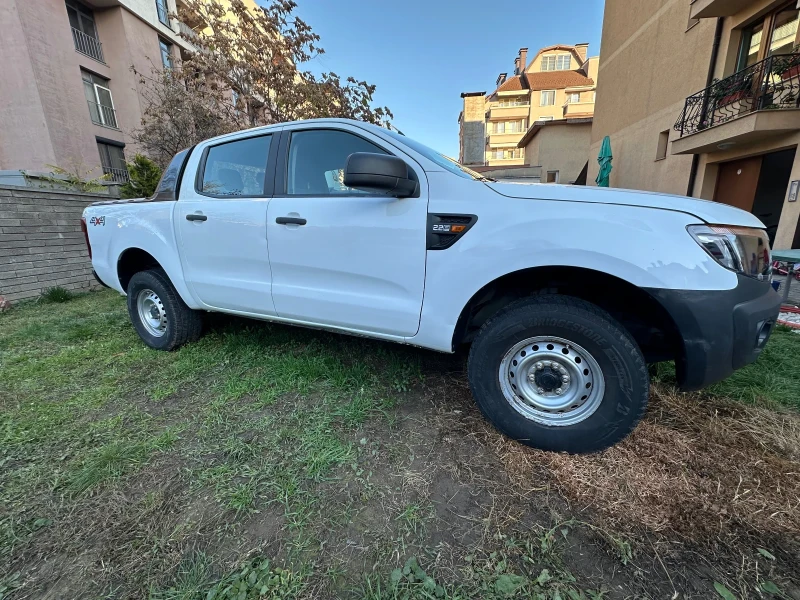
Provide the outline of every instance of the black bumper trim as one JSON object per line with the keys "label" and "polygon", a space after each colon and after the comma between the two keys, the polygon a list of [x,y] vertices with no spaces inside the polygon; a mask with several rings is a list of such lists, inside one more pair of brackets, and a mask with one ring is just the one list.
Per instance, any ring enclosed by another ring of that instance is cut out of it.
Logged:
{"label": "black bumper trim", "polygon": [[753,362],[757,359],[768,339],[780,310],[781,298],[768,282],[738,275],[738,286],[730,290],[710,291],[647,289],[650,294],[663,305],[672,318],[683,341],[683,356],[676,361],[677,377],[682,389],[687,391],[698,390],[728,377],[733,371]]}

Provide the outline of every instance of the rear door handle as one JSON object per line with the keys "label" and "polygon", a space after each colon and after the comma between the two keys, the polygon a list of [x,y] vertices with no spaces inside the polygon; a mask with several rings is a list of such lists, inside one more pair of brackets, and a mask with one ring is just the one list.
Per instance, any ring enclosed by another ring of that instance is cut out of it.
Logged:
{"label": "rear door handle", "polygon": [[297,225],[306,225],[307,220],[303,218],[291,217],[279,217],[275,219],[277,224],[282,224],[286,225],[290,224]]}
{"label": "rear door handle", "polygon": [[189,221],[206,221],[208,217],[205,215],[198,213],[191,213],[186,215],[186,219]]}

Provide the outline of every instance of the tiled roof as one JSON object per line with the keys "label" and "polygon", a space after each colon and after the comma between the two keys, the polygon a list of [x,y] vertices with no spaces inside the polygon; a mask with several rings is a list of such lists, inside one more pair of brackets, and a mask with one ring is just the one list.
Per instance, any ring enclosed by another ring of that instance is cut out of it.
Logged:
{"label": "tiled roof", "polygon": [[496,91],[519,91],[527,88],[524,86],[520,76],[513,76],[505,81]]}
{"label": "tiled roof", "polygon": [[589,86],[594,84],[593,80],[585,76],[582,72],[576,71],[565,70],[563,71],[555,71],[529,72],[525,74],[528,84],[526,87],[532,90],[559,89],[574,86]]}

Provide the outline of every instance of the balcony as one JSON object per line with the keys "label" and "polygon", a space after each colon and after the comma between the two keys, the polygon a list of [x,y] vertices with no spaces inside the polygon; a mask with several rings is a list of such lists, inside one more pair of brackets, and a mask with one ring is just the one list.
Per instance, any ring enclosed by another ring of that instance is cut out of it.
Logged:
{"label": "balcony", "polygon": [[198,34],[188,25],[182,21],[178,21],[178,28],[179,34],[181,34],[188,40],[192,41],[198,38]]}
{"label": "balcony", "polygon": [[114,182],[123,184],[129,181],[130,177],[127,169],[122,169],[103,166],[102,169],[104,174],[108,176],[106,180]]}
{"label": "balcony", "polygon": [[71,29],[76,51],[105,64],[102,48],[102,45],[97,38],[92,37],[73,27]]}
{"label": "balcony", "polygon": [[502,146],[515,147],[526,131],[512,132],[511,131],[500,133],[496,133],[489,131],[487,135],[487,145],[499,147]]}
{"label": "balcony", "polygon": [[567,103],[563,105],[563,118],[579,118],[592,117],[594,112],[594,101],[589,101],[587,102],[577,102]]}
{"label": "balcony", "polygon": [[113,107],[107,106],[93,102],[88,102],[91,119],[94,124],[115,129],[118,129],[118,127],[115,110]]}
{"label": "balcony", "polygon": [[748,6],[755,3],[754,0],[694,0],[690,9],[690,18],[694,19],[714,17],[721,17],[732,16]]}
{"label": "balcony", "polygon": [[489,118],[493,120],[500,119],[527,118],[530,110],[530,104],[525,104],[523,105],[499,106],[494,106],[490,108]]}
{"label": "balcony", "polygon": [[788,54],[772,56],[724,79],[717,81],[710,87],[687,98],[684,109],[674,127],[681,137],[692,135],[707,129],[712,128],[757,111],[795,109],[800,108],[800,54]]}

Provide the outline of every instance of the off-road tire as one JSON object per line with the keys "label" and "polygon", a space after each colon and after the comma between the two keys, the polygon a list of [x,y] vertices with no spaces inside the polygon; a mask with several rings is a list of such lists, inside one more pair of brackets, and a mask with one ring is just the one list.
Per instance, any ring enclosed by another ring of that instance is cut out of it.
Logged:
{"label": "off-road tire", "polygon": [[[639,348],[628,332],[605,311],[586,301],[573,297],[553,294],[526,298],[510,304],[483,325],[472,345],[469,356],[468,375],[473,395],[484,416],[503,434],[525,445],[549,451],[565,451],[571,453],[589,453],[603,450],[622,440],[632,431],[645,413],[649,392],[649,379],[646,363]],[[571,341],[589,352],[599,366],[605,381],[605,390],[595,411],[583,421],[572,425],[547,425],[525,417],[507,399],[501,387],[501,365],[504,357],[518,342],[539,336],[553,336]]]}
{"label": "off-road tire", "polygon": [[[166,351],[171,351],[187,343],[195,341],[201,336],[203,321],[201,312],[190,309],[178,294],[165,272],[161,268],[137,272],[130,279],[127,290],[127,305],[130,318],[135,329],[145,344],[154,349]],[[141,321],[137,306],[137,300],[140,290],[149,289],[156,293],[162,302],[167,319],[166,329],[161,337],[150,333]]]}

